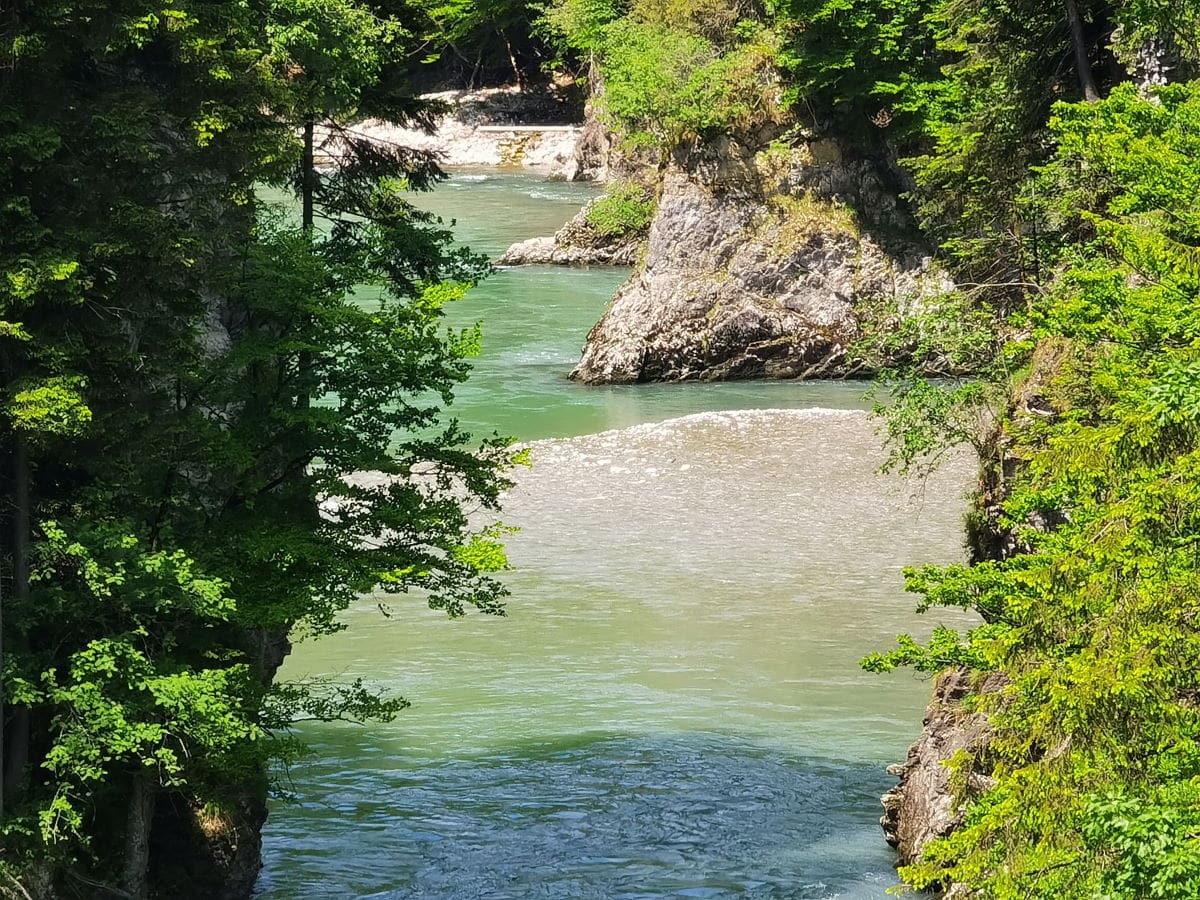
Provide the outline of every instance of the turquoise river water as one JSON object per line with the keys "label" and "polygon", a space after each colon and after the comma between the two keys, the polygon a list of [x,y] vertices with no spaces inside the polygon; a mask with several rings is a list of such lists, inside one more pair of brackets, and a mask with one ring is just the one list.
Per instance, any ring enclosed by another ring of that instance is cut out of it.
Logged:
{"label": "turquoise river water", "polygon": [[[500,270],[452,311],[456,323],[484,322],[484,351],[454,407],[466,426],[531,442],[534,464],[506,499],[505,520],[523,530],[511,539],[510,616],[448,620],[413,601],[385,620],[368,597],[345,615],[350,629],[334,638],[298,645],[283,674],[360,677],[410,698],[414,707],[384,727],[312,726],[301,733],[315,752],[290,772],[293,801],[274,804],[266,830],[260,896],[267,898],[399,898],[519,900],[526,898],[881,898],[894,882],[893,857],[878,828],[879,796],[892,782],[883,766],[901,759],[918,730],[930,684],[906,674],[883,677],[861,672],[857,661],[904,631],[926,634],[935,622],[915,619],[899,573],[903,565],[961,558],[963,498],[974,473],[959,457],[923,486],[875,474],[883,455],[856,383],[769,383],[587,387],[565,380],[586,335],[627,273],[619,270],[534,268]],[[458,223],[458,238],[494,256],[510,242],[555,231],[594,191],[587,186],[545,183],[530,174],[459,173],[420,202]]]}

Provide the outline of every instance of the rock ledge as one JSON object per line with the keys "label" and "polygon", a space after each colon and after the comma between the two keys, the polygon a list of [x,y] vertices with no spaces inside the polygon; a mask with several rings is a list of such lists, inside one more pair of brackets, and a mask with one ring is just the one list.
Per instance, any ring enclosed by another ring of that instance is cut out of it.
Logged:
{"label": "rock ledge", "polygon": [[[922,734],[910,747],[905,763],[888,767],[888,773],[899,778],[900,782],[881,797],[884,812],[880,822],[887,840],[897,851],[899,866],[918,862],[924,849],[931,841],[948,835],[960,825],[967,800],[993,787],[994,781],[988,775],[975,771],[967,773],[961,784],[952,783],[952,773],[946,764],[961,752],[977,753],[986,745],[991,733],[986,716],[966,709],[963,702],[968,695],[992,693],[1001,690],[1006,682],[1004,676],[996,673],[983,677],[959,667],[942,673],[935,682],[933,697],[924,717]],[[946,898],[967,898],[973,895],[964,885],[949,885],[942,896]]]}
{"label": "rock ledge", "polygon": [[646,234],[639,232],[616,235],[607,235],[597,232],[589,221],[589,213],[599,197],[588,204],[568,222],[553,237],[539,237],[512,244],[496,263],[507,266],[524,265],[631,266],[636,264],[644,246]]}

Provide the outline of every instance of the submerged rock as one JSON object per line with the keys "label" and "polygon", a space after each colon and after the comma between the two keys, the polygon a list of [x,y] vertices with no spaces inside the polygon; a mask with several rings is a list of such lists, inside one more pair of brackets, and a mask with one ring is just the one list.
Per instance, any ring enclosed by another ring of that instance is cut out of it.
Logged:
{"label": "submerged rock", "polygon": [[832,141],[811,141],[796,148],[755,152],[729,138],[683,147],[666,168],[643,265],[619,291],[607,313],[588,335],[582,358],[571,377],[593,383],[774,378],[844,377],[868,373],[876,364],[851,352],[871,323],[920,310],[955,287],[919,244],[903,236],[911,227],[870,164],[846,159]]}

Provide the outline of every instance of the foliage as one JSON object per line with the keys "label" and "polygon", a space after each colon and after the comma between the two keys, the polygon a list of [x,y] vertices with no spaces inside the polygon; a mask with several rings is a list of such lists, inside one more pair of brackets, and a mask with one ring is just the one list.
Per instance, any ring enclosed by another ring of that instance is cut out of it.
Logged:
{"label": "foliage", "polygon": [[599,236],[612,237],[645,233],[654,218],[656,203],[646,188],[631,182],[614,182],[607,189],[604,195],[593,203],[587,211],[586,222]]}
{"label": "foliage", "polygon": [[417,21],[421,23],[422,45],[426,52],[422,62],[441,64],[457,63],[469,87],[473,87],[482,70],[512,76],[518,85],[523,85],[531,74],[536,74],[539,63],[550,61],[540,37],[543,30],[535,24],[541,19],[538,4],[520,0],[432,0],[427,3],[413,3],[394,11],[400,21]]}
{"label": "foliage", "polygon": [[[444,227],[412,206],[404,191],[438,176],[428,155],[346,141],[344,166],[309,180],[293,126],[316,121],[345,136],[345,116],[367,111],[404,125],[428,122],[428,110],[399,91],[409,33],[379,5],[347,0],[68,3],[19,2],[0,28],[0,457],[8,503],[3,511],[5,770],[3,867],[9,872],[31,857],[133,896],[145,896],[150,860],[138,856],[140,830],[150,826],[133,799],[148,780],[160,828],[192,810],[260,803],[268,761],[296,752],[289,728],[295,719],[391,717],[406,704],[357,684],[272,685],[289,640],[340,629],[339,613],[362,592],[411,593],[451,615],[502,611],[503,530],[491,523],[513,454],[498,436],[475,443],[444,412],[478,348],[478,330],[446,331],[442,310],[488,270],[485,261],[451,247]],[[312,187],[325,227],[305,228],[257,198],[260,185]]]}
{"label": "foliage", "polygon": [[1139,55],[1148,48],[1159,51],[1175,79],[1184,80],[1196,77],[1200,72],[1197,67],[1200,62],[1200,5],[1192,0],[1125,0],[1117,6],[1115,14],[1119,26],[1112,36],[1114,53],[1132,71],[1139,65]]}
{"label": "foliage", "polygon": [[938,50],[935,32],[926,18],[936,6],[931,0],[786,0],[773,5],[784,36],[780,64],[788,75],[789,92],[793,98],[825,106],[831,114],[837,113],[849,128],[873,120],[880,126],[891,126],[897,110],[910,91],[917,91],[922,83],[937,77],[942,58]]}
{"label": "foliage", "polygon": [[660,157],[688,138],[748,129],[780,119],[784,113],[775,62],[779,51],[777,37],[754,4],[733,0],[553,0],[547,3],[540,28],[564,50],[585,54],[591,62],[601,117],[632,147],[658,150]]}
{"label": "foliage", "polygon": [[907,475],[924,476],[938,468],[953,447],[970,443],[986,458],[991,423],[1003,397],[984,379],[953,382],[935,382],[915,369],[889,371],[886,381],[881,381],[874,390],[873,414],[883,425],[889,456],[882,467],[884,471],[897,471]]}
{"label": "foliage", "polygon": [[752,30],[752,23],[764,22],[756,5],[745,0],[632,0],[629,17],[634,21],[649,25],[661,25],[677,31],[700,36],[724,49],[733,45],[746,36],[747,30]]}
{"label": "foliage", "polygon": [[1078,67],[1064,5],[1010,0],[892,0],[882,3],[853,0],[792,0],[779,6],[776,19],[784,41],[781,57],[795,99],[822,124],[829,124],[865,143],[902,155],[915,183],[911,198],[926,235],[941,247],[962,281],[989,286],[1002,302],[1010,303],[1027,289],[1050,280],[1062,240],[1042,214],[1039,195],[1028,190],[1030,171],[1047,160],[1053,148],[1046,128],[1053,103],[1082,95],[1084,79],[1112,79],[1103,48],[1119,25],[1142,19],[1128,4],[1113,5],[1081,0],[1077,3],[1085,28],[1087,71]]}
{"label": "foliage", "polygon": [[870,659],[872,667],[908,664],[934,668],[941,660],[982,670],[1001,668],[1011,686],[978,699],[995,731],[982,757],[964,762],[992,773],[996,786],[970,803],[963,828],[929,846],[922,861],[901,873],[915,887],[929,887],[951,878],[999,899],[1044,897],[1179,898],[1195,896],[1200,878],[1196,784],[1200,782],[1200,725],[1195,706],[1200,637],[1195,625],[1200,517],[1200,422],[1197,399],[1200,274],[1200,223],[1194,186],[1200,170],[1194,143],[1200,119],[1200,85],[1185,83],[1143,97],[1133,85],[1119,86],[1101,103],[1057,106],[1051,125],[1058,150],[1043,177],[1102,187],[1081,217],[1093,226],[1096,241],[1074,253],[1050,295],[1035,303],[1034,339],[1072,350],[1031,389],[1055,400],[1051,416],[1020,408],[1005,425],[1009,474],[999,522],[1028,552],[974,566],[910,571],[909,586],[925,596],[924,605],[978,609],[989,623],[962,636],[940,631],[925,649],[906,637],[895,652]]}
{"label": "foliage", "polygon": [[762,26],[750,25],[741,31],[735,44],[727,50],[700,34],[626,18],[606,26],[601,47],[604,84],[602,114],[635,145],[654,147],[664,153],[689,137],[749,128],[777,118],[779,112],[774,64],[775,48],[773,35]]}
{"label": "foliage", "polygon": [[551,43],[560,45],[564,50],[592,54],[601,49],[607,26],[623,16],[628,10],[628,4],[619,0],[559,0],[559,2],[548,3],[538,23],[538,28],[547,35]]}
{"label": "foliage", "polygon": [[882,372],[869,395],[874,400],[872,412],[884,436],[888,457],[881,469],[923,478],[939,467],[953,448],[969,444],[983,460],[995,456],[996,422],[1002,414],[1020,367],[1019,360],[1026,346],[1015,339],[1006,344],[1005,337],[1020,333],[1019,323],[999,324],[996,311],[981,304],[968,292],[960,291],[911,304],[904,311],[891,302],[866,310],[864,332],[853,351]]}
{"label": "foliage", "polygon": [[572,50],[601,54],[603,59],[620,61],[624,50],[618,45],[610,45],[610,54],[603,56],[607,27],[621,20],[659,29],[675,36],[690,35],[702,38],[722,51],[736,44],[755,23],[762,23],[763,19],[755,5],[738,0],[557,0],[546,5],[541,22],[549,34]]}

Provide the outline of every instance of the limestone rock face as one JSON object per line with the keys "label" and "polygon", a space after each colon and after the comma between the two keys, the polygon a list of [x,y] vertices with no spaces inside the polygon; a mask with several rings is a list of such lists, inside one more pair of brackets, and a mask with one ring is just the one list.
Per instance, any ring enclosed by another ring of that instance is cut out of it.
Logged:
{"label": "limestone rock face", "polygon": [[497,261],[497,265],[506,266],[532,265],[543,264],[553,264],[556,247],[556,242],[553,236],[531,238],[511,245]]}
{"label": "limestone rock face", "polygon": [[[972,674],[964,669],[952,669],[941,674],[936,681],[933,697],[926,713],[920,738],[911,745],[905,762],[888,768],[889,773],[900,778],[900,783],[881,797],[884,811],[881,823],[888,842],[897,849],[900,864],[914,863],[930,840],[949,834],[960,822],[962,793],[950,785],[951,772],[944,764],[962,750],[979,750],[990,734],[986,716],[965,711],[961,703],[968,693],[998,689],[1001,683],[996,675],[972,691]],[[990,779],[982,775],[968,775],[967,793],[990,788]]]}
{"label": "limestone rock face", "polygon": [[[512,88],[490,88],[473,91],[448,91],[423,96],[447,105],[448,112],[438,120],[432,133],[416,128],[400,128],[371,119],[357,124],[354,129],[359,135],[375,141],[435,152],[442,165],[452,167],[518,167],[533,170],[552,178],[570,180],[577,177],[576,147],[584,128],[569,121],[570,110],[552,94],[527,92]],[[318,160],[325,164],[335,164],[340,151],[336,137],[323,132],[318,139]]]}
{"label": "limestone rock face", "polygon": [[156,896],[213,900],[243,900],[252,896],[262,865],[262,830],[267,817],[267,792],[265,778],[260,784],[239,786],[228,809],[219,815],[192,807],[184,797],[166,795],[160,799],[151,835],[151,876]]}
{"label": "limestone rock face", "polygon": [[833,141],[813,141],[792,150],[757,152],[724,137],[680,149],[665,170],[656,217],[650,230],[644,264],[619,291],[607,313],[588,335],[582,358],[571,377],[593,383],[774,378],[844,377],[868,373],[871,364],[851,353],[866,320],[918,310],[954,287],[921,247],[894,236],[910,226],[870,165],[846,160]]}
{"label": "limestone rock face", "polygon": [[604,80],[598,68],[593,65],[586,78],[591,92],[585,105],[583,125],[575,149],[574,161],[568,169],[567,180],[580,180],[602,182],[617,180],[643,180],[644,173],[655,170],[658,160],[651,149],[637,149],[630,147],[604,118],[601,112],[605,90]]}
{"label": "limestone rock face", "polygon": [[585,113],[585,120],[576,145],[573,159],[567,180],[587,180],[601,182],[607,181],[616,155],[614,136],[603,122],[596,116],[596,105],[602,92],[602,86],[597,78],[591,82],[597,85],[593,90],[593,97],[589,100]]}

